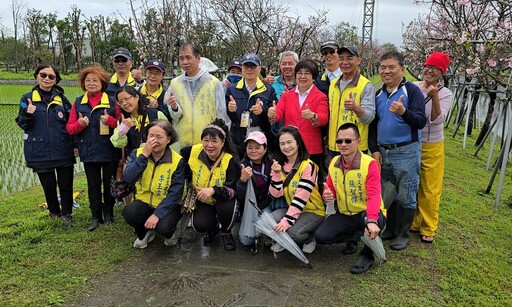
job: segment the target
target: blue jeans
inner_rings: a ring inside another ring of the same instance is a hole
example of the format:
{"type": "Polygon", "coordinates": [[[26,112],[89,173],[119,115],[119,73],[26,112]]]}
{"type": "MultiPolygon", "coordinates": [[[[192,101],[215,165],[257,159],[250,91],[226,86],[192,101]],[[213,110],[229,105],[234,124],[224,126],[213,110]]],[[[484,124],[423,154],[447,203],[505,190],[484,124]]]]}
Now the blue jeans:
{"type": "Polygon", "coordinates": [[[400,206],[407,209],[415,209],[417,206],[417,195],[419,183],[419,172],[421,156],[421,142],[418,141],[398,148],[388,149],[380,147],[380,151],[382,158],[381,181],[383,182],[388,181],[395,185],[397,192],[395,202],[400,206]]]}

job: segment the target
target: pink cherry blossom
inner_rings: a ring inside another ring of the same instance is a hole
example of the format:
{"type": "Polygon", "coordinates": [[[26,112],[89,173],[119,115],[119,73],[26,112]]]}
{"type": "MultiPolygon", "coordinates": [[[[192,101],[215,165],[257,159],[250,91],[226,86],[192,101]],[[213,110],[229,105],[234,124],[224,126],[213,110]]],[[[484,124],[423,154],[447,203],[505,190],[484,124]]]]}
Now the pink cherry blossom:
{"type": "Polygon", "coordinates": [[[489,59],[487,62],[488,66],[491,67],[496,67],[497,64],[496,61],[492,60],[493,59],[489,59]]]}

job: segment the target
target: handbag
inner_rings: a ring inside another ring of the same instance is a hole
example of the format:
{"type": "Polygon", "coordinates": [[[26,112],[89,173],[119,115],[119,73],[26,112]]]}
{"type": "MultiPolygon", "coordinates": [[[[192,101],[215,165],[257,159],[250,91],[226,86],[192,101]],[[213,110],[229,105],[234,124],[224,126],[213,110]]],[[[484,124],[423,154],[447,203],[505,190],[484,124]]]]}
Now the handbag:
{"type": "Polygon", "coordinates": [[[115,178],[111,178],[110,190],[110,194],[115,198],[117,199],[121,199],[127,196],[133,192],[134,190],[134,185],[130,184],[123,179],[124,180],[116,180],[115,178]]]}
{"type": "MultiPolygon", "coordinates": [[[[182,214],[187,214],[189,215],[195,210],[197,198],[197,192],[194,186],[190,183],[187,186],[187,192],[185,198],[184,198],[181,210],[182,214]]],[[[217,159],[210,171],[210,177],[208,181],[208,186],[210,182],[213,175],[214,170],[215,170],[222,159],[224,155],[224,153],[222,153],[217,159]]]]}

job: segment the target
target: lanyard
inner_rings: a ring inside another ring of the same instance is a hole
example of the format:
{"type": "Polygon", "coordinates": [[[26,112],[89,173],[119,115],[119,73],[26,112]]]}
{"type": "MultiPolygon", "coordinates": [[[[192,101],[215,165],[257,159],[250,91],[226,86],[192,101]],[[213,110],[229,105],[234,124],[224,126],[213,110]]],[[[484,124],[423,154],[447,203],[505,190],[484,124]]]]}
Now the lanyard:
{"type": "Polygon", "coordinates": [[[261,172],[256,171],[255,169],[252,161],[250,161],[251,166],[253,170],[253,174],[262,176],[263,177],[265,182],[268,182],[268,177],[269,176],[265,175],[265,163],[262,163],[261,172]]]}

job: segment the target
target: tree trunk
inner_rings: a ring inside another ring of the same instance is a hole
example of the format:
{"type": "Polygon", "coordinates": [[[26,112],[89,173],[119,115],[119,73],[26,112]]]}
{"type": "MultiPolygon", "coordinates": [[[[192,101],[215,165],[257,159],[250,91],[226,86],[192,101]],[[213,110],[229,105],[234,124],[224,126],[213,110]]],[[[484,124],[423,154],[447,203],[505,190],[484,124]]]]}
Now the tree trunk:
{"type": "Polygon", "coordinates": [[[478,136],[475,143],[475,146],[479,146],[482,141],[485,141],[484,137],[489,129],[494,111],[494,108],[496,100],[497,93],[495,91],[491,91],[490,93],[489,91],[490,100],[489,105],[484,123],[478,136]]]}

